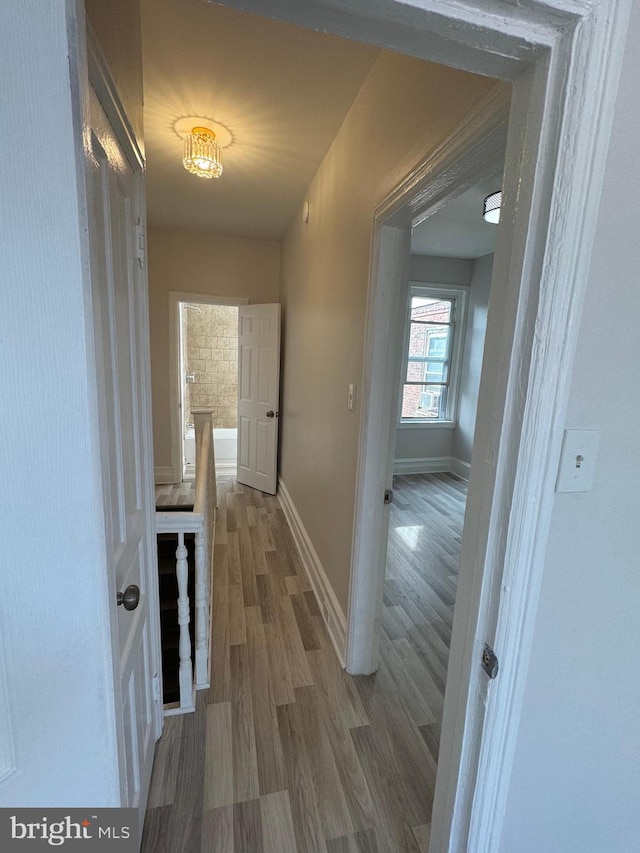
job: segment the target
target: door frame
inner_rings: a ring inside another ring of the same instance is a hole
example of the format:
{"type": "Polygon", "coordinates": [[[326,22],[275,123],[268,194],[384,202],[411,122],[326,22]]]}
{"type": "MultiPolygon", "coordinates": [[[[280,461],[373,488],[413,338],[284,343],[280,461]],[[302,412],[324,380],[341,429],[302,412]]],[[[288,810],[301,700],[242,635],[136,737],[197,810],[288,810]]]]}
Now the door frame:
{"type": "Polygon", "coordinates": [[[368,299],[359,456],[346,655],[346,668],[354,674],[371,673],[377,669],[381,611],[386,562],[389,509],[378,497],[392,485],[395,442],[400,406],[401,377],[405,365],[406,311],[410,283],[409,266],[411,225],[423,221],[452,200],[504,166],[511,93],[508,86],[500,85],[490,92],[451,137],[430,157],[421,163],[392,191],[375,211],[370,284],[368,299]],[[388,413],[381,419],[380,412],[388,413]]]}
{"type": "Polygon", "coordinates": [[[169,379],[170,429],[171,453],[171,472],[168,478],[165,476],[159,477],[156,471],[156,482],[178,483],[182,481],[184,470],[184,450],[182,438],[181,417],[180,335],[181,337],[179,304],[184,302],[214,305],[239,306],[249,304],[249,299],[245,297],[234,297],[178,291],[169,291],[169,337],[168,341],[170,370],[169,379]]]}
{"type": "MultiPolygon", "coordinates": [[[[483,582],[467,590],[477,605],[477,616],[470,625],[461,624],[460,588],[454,624],[430,843],[432,851],[492,853],[499,845],[526,679],[551,517],[555,478],[607,152],[632,0],[522,0],[511,5],[495,0],[390,0],[320,0],[294,5],[285,0],[224,0],[225,5],[398,51],[424,59],[510,82],[513,86],[504,181],[504,215],[497,237],[492,287],[509,298],[494,311],[484,348],[491,347],[495,373],[483,372],[476,425],[476,455],[470,481],[462,566],[477,566],[474,576],[483,582]],[[488,687],[480,681],[480,654],[487,638],[500,656],[500,676],[488,687]]],[[[389,300],[406,254],[406,229],[392,227],[390,199],[386,224],[374,220],[369,291],[389,300]]],[[[363,507],[357,506],[349,608],[348,668],[355,673],[369,671],[372,654],[352,639],[360,619],[372,620],[370,595],[365,591],[366,569],[359,557],[363,507]]],[[[389,451],[383,426],[376,434],[369,412],[383,397],[365,375],[361,437],[379,446],[383,468],[389,451]]],[[[384,483],[384,473],[373,471],[366,453],[358,463],[359,502],[364,483],[378,489],[384,483]]],[[[376,312],[373,299],[368,305],[365,359],[368,372],[376,312]]],[[[376,553],[373,571],[379,573],[380,553],[376,553]]],[[[371,498],[382,501],[382,490],[371,498]]]]}
{"type": "MultiPolygon", "coordinates": [[[[157,701],[152,702],[152,728],[155,741],[161,736],[163,726],[161,645],[155,514],[155,487],[153,473],[149,307],[145,238],[146,230],[145,161],[121,101],[92,27],[81,12],[78,4],[78,68],[83,129],[89,126],[91,88],[95,94],[133,171],[135,186],[135,207],[133,215],[137,225],[137,259],[136,276],[138,312],[136,331],[139,336],[141,357],[139,391],[139,404],[141,435],[141,493],[146,504],[151,510],[147,513],[144,536],[149,544],[146,571],[149,629],[149,672],[144,674],[155,679],[157,684],[157,701]]],[[[126,790],[123,721],[120,711],[121,705],[117,616],[115,604],[116,592],[112,578],[108,575],[106,582],[110,619],[110,632],[114,686],[113,693],[121,798],[126,790]]],[[[140,780],[140,790],[145,799],[138,804],[140,812],[145,808],[150,782],[149,778],[140,780]]]]}
{"type": "MultiPolygon", "coordinates": [[[[375,210],[370,285],[367,312],[367,327],[351,581],[347,627],[346,668],[351,673],[369,673],[377,670],[390,509],[380,498],[392,483],[405,351],[406,309],[410,284],[409,268],[411,225],[425,220],[443,206],[504,166],[508,135],[511,89],[508,85],[496,86],[435,153],[416,167],[375,210]]],[[[485,571],[489,584],[492,574],[499,574],[499,562],[491,560],[492,555],[470,562],[468,556],[483,545],[480,526],[468,517],[474,511],[473,495],[491,489],[491,470],[474,476],[469,485],[471,511],[466,518],[449,663],[436,792],[452,789],[459,774],[456,759],[474,764],[471,745],[468,754],[457,756],[450,747],[482,714],[481,703],[470,701],[463,686],[467,683],[474,699],[485,692],[478,666],[474,668],[478,647],[477,636],[486,636],[489,614],[482,611],[478,595],[485,571]],[[457,687],[456,705],[450,698],[457,687]],[[467,633],[468,627],[477,625],[476,631],[467,633]],[[471,529],[475,535],[470,551],[471,529]]],[[[449,817],[441,800],[434,802],[431,837],[435,839],[449,817]]],[[[497,396],[485,376],[479,394],[497,396]]],[[[489,321],[487,328],[505,336],[504,325],[489,321]]],[[[498,251],[509,251],[503,226],[498,251]]],[[[502,296],[492,284],[491,306],[502,296]]],[[[450,849],[434,841],[435,849],[450,849]]],[[[496,516],[485,519],[489,526],[496,516]]]]}
{"type": "MultiPolygon", "coordinates": [[[[524,690],[551,515],[556,468],[600,194],[629,4],[552,2],[553,10],[529,0],[508,21],[466,4],[437,3],[440,12],[463,27],[456,36],[461,55],[437,60],[479,72],[466,38],[483,48],[464,26],[485,28],[481,38],[504,36],[513,49],[523,33],[536,44],[537,56],[526,62],[516,56],[517,73],[498,75],[512,81],[512,99],[507,138],[503,195],[504,212],[497,238],[485,352],[491,355],[492,372],[484,361],[461,561],[460,582],[454,619],[432,822],[431,850],[490,852],[499,844],[524,690]],[[497,650],[501,668],[498,680],[489,683],[479,664],[485,641],[497,650]],[[541,14],[545,33],[534,33],[525,14],[541,14]],[[550,18],[558,12],[566,17],[562,25],[550,18]]],[[[391,482],[400,353],[399,295],[406,284],[411,215],[428,214],[465,187],[481,159],[482,118],[476,115],[477,127],[467,122],[374,211],[363,385],[363,396],[346,654],[348,672],[369,673],[377,667],[377,644],[387,527],[382,497],[391,482]]],[[[422,23],[439,40],[434,4],[420,0],[422,23]]],[[[387,16],[393,17],[392,4],[383,2],[387,16]]]]}

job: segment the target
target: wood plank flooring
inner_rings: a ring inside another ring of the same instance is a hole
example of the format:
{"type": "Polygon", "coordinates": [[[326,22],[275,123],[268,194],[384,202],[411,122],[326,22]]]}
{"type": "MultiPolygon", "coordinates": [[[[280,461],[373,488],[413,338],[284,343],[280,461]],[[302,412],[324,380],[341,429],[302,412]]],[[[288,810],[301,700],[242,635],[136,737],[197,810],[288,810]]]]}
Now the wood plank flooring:
{"type": "Polygon", "coordinates": [[[463,482],[447,475],[417,475],[395,478],[379,672],[372,676],[351,678],[339,666],[277,498],[228,481],[220,482],[213,579],[214,625],[211,689],[199,692],[196,714],[168,718],[156,754],[142,848],[145,853],[382,853],[427,851],[446,669],[465,494],[463,482]]]}
{"type": "Polygon", "coordinates": [[[160,509],[164,508],[169,509],[173,507],[187,506],[192,507],[195,499],[195,480],[173,484],[155,485],[155,491],[156,507],[160,509]]]}

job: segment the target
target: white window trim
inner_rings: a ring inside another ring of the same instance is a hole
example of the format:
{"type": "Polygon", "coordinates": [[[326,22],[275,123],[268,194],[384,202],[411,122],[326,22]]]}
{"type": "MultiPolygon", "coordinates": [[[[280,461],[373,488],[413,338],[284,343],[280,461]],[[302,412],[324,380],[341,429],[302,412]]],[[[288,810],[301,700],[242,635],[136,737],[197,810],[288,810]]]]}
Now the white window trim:
{"type": "Polygon", "coordinates": [[[448,286],[423,282],[410,281],[405,310],[405,323],[403,339],[403,353],[397,424],[398,429],[455,429],[457,425],[460,381],[466,322],[468,287],[462,285],[448,286]],[[402,419],[403,392],[407,374],[409,356],[408,352],[411,321],[409,316],[412,296],[424,296],[456,300],[456,311],[448,390],[448,418],[439,420],[407,419],[402,419]]]}
{"type": "Polygon", "coordinates": [[[457,420],[414,419],[410,420],[404,419],[406,420],[399,420],[397,427],[399,429],[447,429],[454,430],[457,426],[457,420]]]}

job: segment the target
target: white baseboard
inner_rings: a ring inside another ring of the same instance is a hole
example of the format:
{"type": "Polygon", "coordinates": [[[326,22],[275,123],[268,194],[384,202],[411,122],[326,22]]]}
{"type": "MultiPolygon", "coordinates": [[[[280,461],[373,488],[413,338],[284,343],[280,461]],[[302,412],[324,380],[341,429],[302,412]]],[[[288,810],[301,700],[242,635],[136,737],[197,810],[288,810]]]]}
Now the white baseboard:
{"type": "Polygon", "coordinates": [[[181,477],[177,476],[172,466],[158,466],[154,468],[154,481],[156,485],[177,483],[181,481],[181,477]]]}
{"type": "Polygon", "coordinates": [[[278,483],[278,493],[284,514],[290,528],[301,558],[303,566],[317,599],[320,608],[326,623],[328,632],[341,665],[345,668],[346,632],[346,617],[335,595],[334,591],[288,491],[284,483],[279,478],[278,483]],[[325,604],[328,618],[324,616],[325,604]]]}
{"type": "Polygon", "coordinates": [[[407,474],[440,473],[450,472],[463,479],[468,481],[470,470],[470,464],[462,460],[452,457],[445,457],[409,458],[395,460],[394,465],[393,474],[407,474]]]}
{"type": "Polygon", "coordinates": [[[451,457],[445,457],[415,458],[395,459],[393,473],[395,474],[410,474],[431,473],[448,472],[450,468],[451,457]]]}
{"type": "Polygon", "coordinates": [[[235,458],[231,460],[224,460],[216,459],[215,467],[217,475],[226,477],[235,476],[237,473],[237,462],[235,458]]]}
{"type": "Polygon", "coordinates": [[[454,474],[464,480],[468,480],[471,472],[471,465],[461,459],[458,459],[454,456],[425,456],[424,458],[410,459],[395,459],[393,465],[393,474],[444,474],[449,473],[454,474]]]}
{"type": "Polygon", "coordinates": [[[451,457],[449,470],[450,472],[467,481],[469,480],[471,464],[467,462],[459,459],[455,457],[451,457]]]}

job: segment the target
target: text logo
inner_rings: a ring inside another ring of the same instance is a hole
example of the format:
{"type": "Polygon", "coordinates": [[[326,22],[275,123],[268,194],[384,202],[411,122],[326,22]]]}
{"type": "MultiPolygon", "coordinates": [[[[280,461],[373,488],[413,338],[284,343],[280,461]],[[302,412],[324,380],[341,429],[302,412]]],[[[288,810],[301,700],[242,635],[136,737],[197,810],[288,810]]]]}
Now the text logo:
{"type": "Polygon", "coordinates": [[[77,809],[0,809],[0,850],[5,850],[11,844],[10,850],[39,851],[62,847],[73,850],[110,850],[121,853],[137,853],[139,836],[137,823],[138,817],[136,809],[103,809],[86,811],[77,809]]]}

